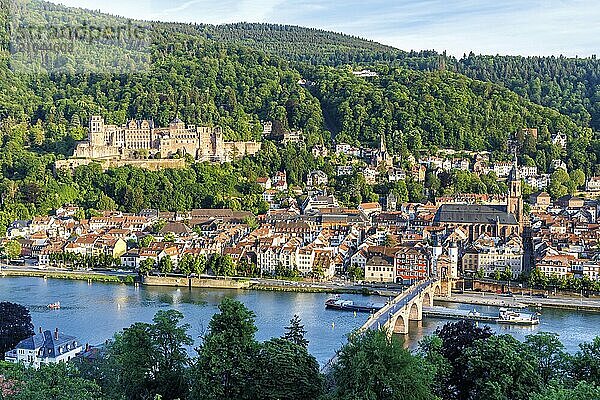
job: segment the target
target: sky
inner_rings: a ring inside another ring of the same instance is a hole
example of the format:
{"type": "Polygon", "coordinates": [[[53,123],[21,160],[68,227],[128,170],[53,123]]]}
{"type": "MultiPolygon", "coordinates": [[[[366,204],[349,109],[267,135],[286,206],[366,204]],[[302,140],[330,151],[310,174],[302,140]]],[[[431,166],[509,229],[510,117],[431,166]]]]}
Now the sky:
{"type": "Polygon", "coordinates": [[[600,1],[596,0],[332,0],[324,1],[306,0],[58,0],[52,2],[91,9],[138,19],[219,24],[244,21],[288,24],[319,28],[358,36],[406,50],[432,49],[459,56],[470,51],[480,54],[546,55],[587,56],[599,53],[600,37],[600,1]]]}

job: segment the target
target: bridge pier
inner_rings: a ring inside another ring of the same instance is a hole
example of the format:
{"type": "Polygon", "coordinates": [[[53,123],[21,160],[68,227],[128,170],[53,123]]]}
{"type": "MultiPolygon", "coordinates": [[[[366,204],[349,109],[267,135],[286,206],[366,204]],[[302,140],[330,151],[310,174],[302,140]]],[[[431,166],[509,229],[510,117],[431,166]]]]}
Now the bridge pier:
{"type": "Polygon", "coordinates": [[[426,291],[423,295],[422,306],[429,307],[433,307],[434,297],[431,293],[427,292],[426,291]]]}
{"type": "MultiPolygon", "coordinates": [[[[451,297],[452,295],[452,290],[454,286],[454,281],[451,279],[444,279],[440,281],[441,285],[441,290],[439,295],[445,297],[451,297]]],[[[438,296],[437,292],[435,296],[438,296]]]]}
{"type": "Polygon", "coordinates": [[[361,329],[384,329],[389,336],[393,334],[409,334],[409,321],[423,321],[423,307],[432,307],[435,296],[446,297],[451,296],[452,285],[451,281],[442,282],[438,280],[429,280],[415,283],[383,308],[371,316],[361,329]]]}

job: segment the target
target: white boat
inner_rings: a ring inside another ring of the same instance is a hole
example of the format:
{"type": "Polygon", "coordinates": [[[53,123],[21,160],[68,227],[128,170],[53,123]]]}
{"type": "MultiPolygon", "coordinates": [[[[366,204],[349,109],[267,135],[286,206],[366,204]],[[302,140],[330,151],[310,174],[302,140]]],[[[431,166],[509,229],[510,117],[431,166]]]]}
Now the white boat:
{"type": "Polygon", "coordinates": [[[536,325],[540,322],[538,317],[536,314],[526,313],[519,312],[505,308],[500,308],[499,312],[498,323],[519,325],[536,325]]]}
{"type": "Polygon", "coordinates": [[[326,308],[330,309],[334,309],[347,311],[364,312],[374,312],[378,310],[384,306],[383,304],[372,303],[365,305],[359,305],[350,300],[344,300],[338,296],[328,299],[325,303],[326,308]]]}

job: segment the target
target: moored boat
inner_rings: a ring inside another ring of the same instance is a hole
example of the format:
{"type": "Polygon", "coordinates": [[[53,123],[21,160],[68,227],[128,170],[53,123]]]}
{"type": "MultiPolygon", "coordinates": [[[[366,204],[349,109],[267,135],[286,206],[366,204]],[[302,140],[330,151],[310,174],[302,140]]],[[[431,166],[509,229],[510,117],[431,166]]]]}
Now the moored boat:
{"type": "Polygon", "coordinates": [[[540,323],[539,317],[535,314],[519,312],[505,308],[500,308],[499,312],[499,316],[496,322],[503,324],[526,325],[536,325],[540,323]]]}
{"type": "Polygon", "coordinates": [[[326,309],[334,309],[346,311],[367,312],[371,312],[376,311],[383,307],[383,304],[379,304],[373,303],[366,305],[359,305],[350,300],[345,300],[338,297],[328,299],[325,303],[326,309]]]}

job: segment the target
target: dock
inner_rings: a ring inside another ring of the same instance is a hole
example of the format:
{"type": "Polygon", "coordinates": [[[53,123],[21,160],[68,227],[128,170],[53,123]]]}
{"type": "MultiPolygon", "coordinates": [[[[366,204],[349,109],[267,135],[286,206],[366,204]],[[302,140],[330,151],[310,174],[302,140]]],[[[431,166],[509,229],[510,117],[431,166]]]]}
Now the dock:
{"type": "Polygon", "coordinates": [[[475,313],[471,310],[464,310],[447,308],[445,307],[435,306],[433,307],[423,307],[423,315],[428,317],[450,319],[463,319],[475,321],[489,322],[496,323],[499,317],[496,315],[483,314],[475,312],[475,313]]]}

